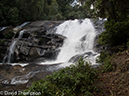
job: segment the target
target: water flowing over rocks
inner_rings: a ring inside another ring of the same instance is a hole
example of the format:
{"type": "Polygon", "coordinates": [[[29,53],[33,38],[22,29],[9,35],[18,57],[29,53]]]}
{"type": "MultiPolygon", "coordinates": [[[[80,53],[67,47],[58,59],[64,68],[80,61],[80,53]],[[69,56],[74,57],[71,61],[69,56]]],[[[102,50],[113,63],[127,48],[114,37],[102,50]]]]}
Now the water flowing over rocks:
{"type": "Polygon", "coordinates": [[[59,65],[58,64],[52,65],[38,65],[34,63],[33,64],[25,65],[27,66],[15,65],[15,66],[8,64],[4,64],[0,65],[0,91],[3,91],[1,90],[6,91],[4,90],[8,91],[12,91],[16,90],[19,91],[24,90],[30,87],[33,82],[36,81],[40,80],[47,76],[48,75],[49,75],[53,72],[48,69],[52,67],[56,70],[58,70],[55,68],[59,65]]]}
{"type": "Polygon", "coordinates": [[[95,47],[100,45],[96,44],[97,36],[102,30],[102,28],[98,26],[98,30],[97,27],[95,30],[96,25],[94,24],[92,20],[88,19],[83,20],[79,20],[75,19],[77,20],[59,21],[43,21],[27,22],[13,29],[11,36],[10,36],[9,32],[7,28],[1,31],[0,29],[0,32],[1,36],[8,36],[8,38],[1,38],[0,46],[0,50],[2,51],[0,55],[0,61],[1,63],[3,59],[3,64],[0,65],[0,91],[3,90],[13,91],[16,90],[24,90],[30,87],[33,82],[36,81],[43,79],[46,76],[52,73],[52,72],[69,65],[69,64],[74,63],[81,57],[89,62],[96,64],[95,60],[98,55],[98,50],[100,49],[95,47]],[[7,33],[6,35],[2,33],[7,33]]]}
{"type": "Polygon", "coordinates": [[[34,22],[22,24],[22,26],[19,26],[15,28],[11,28],[13,35],[8,38],[4,38],[9,34],[10,36],[10,33],[8,29],[10,29],[10,27],[2,30],[0,31],[1,37],[0,48],[1,52],[0,57],[0,62],[2,62],[4,63],[0,65],[0,91],[4,90],[9,91],[20,90],[24,90],[30,87],[33,82],[36,81],[43,79],[46,76],[52,73],[51,71],[57,70],[56,66],[60,65],[59,64],[49,65],[37,65],[37,61],[38,62],[46,60],[50,60],[56,59],[56,57],[59,51],[60,51],[59,47],[61,47],[63,43],[63,42],[66,37],[58,34],[55,34],[55,30],[54,28],[60,24],[64,22],[62,21],[36,21],[34,22]],[[7,35],[3,34],[5,33],[9,33],[7,35]],[[23,28],[23,25],[27,25],[25,26],[23,28]]]}
{"type": "MultiPolygon", "coordinates": [[[[56,26],[63,22],[64,21],[37,21],[30,23],[24,27],[24,30],[17,32],[12,40],[9,45],[13,44],[12,45],[12,47],[6,46],[8,47],[8,53],[4,52],[8,55],[10,49],[12,48],[14,50],[11,50],[13,54],[11,56],[11,58],[10,58],[6,56],[4,59],[5,59],[3,63],[22,62],[33,62],[37,59],[42,58],[42,62],[45,58],[45,60],[50,59],[55,59],[59,51],[59,49],[58,48],[62,46],[63,42],[63,41],[65,38],[64,36],[53,33],[55,32],[52,29],[56,26]],[[7,60],[10,59],[12,60],[7,60]],[[13,42],[14,41],[16,42],[13,42]]],[[[20,28],[21,30],[21,27],[17,27],[13,29],[20,28]]],[[[5,50],[7,50],[7,49],[2,49],[5,50]]],[[[37,60],[36,62],[38,62],[37,60]]]]}

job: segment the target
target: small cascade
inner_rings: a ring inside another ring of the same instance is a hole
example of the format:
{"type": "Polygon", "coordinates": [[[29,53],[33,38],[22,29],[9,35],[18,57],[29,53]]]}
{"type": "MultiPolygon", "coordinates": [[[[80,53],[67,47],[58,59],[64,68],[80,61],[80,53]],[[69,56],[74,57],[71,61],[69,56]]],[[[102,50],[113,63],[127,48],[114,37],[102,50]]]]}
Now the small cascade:
{"type": "Polygon", "coordinates": [[[9,48],[7,59],[7,63],[11,63],[11,62],[13,59],[14,51],[17,41],[13,41],[10,47],[9,48]]]}
{"type": "Polygon", "coordinates": [[[21,30],[23,31],[20,31],[20,33],[18,37],[18,40],[21,39],[25,30],[21,30]]]}
{"type": "Polygon", "coordinates": [[[31,22],[26,22],[22,24],[21,25],[16,27],[17,28],[21,28],[25,26],[29,23],[31,22]]]}
{"type": "Polygon", "coordinates": [[[0,31],[2,31],[8,27],[0,27],[0,31]]]}
{"type": "Polygon", "coordinates": [[[13,57],[16,44],[17,44],[18,40],[22,38],[24,31],[25,30],[21,30],[17,39],[16,37],[12,42],[10,46],[7,50],[6,55],[4,58],[2,63],[8,63],[8,64],[12,62],[13,61],[13,57]]]}

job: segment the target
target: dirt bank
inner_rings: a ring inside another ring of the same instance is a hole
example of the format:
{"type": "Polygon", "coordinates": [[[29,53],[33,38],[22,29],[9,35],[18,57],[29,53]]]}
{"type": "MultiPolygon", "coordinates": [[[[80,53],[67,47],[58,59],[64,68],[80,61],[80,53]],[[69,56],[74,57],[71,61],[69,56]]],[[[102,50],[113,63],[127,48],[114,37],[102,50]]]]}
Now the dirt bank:
{"type": "MultiPolygon", "coordinates": [[[[111,65],[113,66],[113,70],[111,72],[101,73],[99,74],[100,78],[98,82],[99,82],[99,86],[101,87],[102,91],[101,90],[102,94],[101,95],[99,94],[98,96],[129,96],[129,50],[124,51],[119,53],[116,53],[111,59],[111,65]]],[[[97,93],[96,95],[97,96],[97,93]]]]}

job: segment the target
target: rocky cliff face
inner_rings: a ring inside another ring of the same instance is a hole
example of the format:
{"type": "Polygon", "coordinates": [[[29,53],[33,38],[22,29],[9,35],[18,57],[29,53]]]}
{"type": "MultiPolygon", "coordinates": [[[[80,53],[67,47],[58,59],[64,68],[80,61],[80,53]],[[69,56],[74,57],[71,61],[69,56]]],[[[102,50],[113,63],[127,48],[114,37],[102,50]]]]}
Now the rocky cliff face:
{"type": "MultiPolygon", "coordinates": [[[[13,30],[18,31],[15,35],[14,34],[11,40],[10,38],[6,40],[4,39],[5,38],[1,39],[0,47],[1,45],[0,49],[4,51],[1,52],[1,60],[0,60],[2,63],[2,60],[7,53],[5,50],[9,49],[9,45],[11,45],[12,41],[16,41],[15,47],[13,51],[14,51],[12,56],[11,57],[11,62],[37,62],[42,61],[48,59],[55,59],[59,51],[59,47],[61,47],[65,38],[66,37],[56,34],[55,33],[54,28],[58,25],[62,23],[64,21],[35,21],[30,23],[23,28],[24,30],[24,32],[22,37],[23,38],[19,37],[20,31],[21,29],[16,28],[13,30]],[[1,41],[4,40],[3,42],[1,41]]],[[[9,61],[7,59],[9,58],[5,58],[5,62],[9,61]]]]}

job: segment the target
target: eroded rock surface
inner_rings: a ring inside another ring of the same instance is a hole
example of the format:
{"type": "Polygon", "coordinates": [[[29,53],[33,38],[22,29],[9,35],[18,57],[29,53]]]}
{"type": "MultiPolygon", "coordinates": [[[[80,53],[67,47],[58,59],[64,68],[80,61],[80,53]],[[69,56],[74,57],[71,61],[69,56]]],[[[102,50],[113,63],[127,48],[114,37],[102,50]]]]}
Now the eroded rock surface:
{"type": "MultiPolygon", "coordinates": [[[[20,31],[16,33],[12,39],[9,40],[12,41],[16,41],[16,42],[13,54],[11,57],[11,62],[38,62],[43,61],[49,59],[56,59],[57,53],[58,55],[59,50],[58,48],[62,46],[63,42],[63,41],[65,38],[64,36],[57,34],[55,34],[55,29],[53,29],[64,21],[35,21],[30,23],[23,28],[24,30],[24,32],[21,38],[20,35],[20,31]]],[[[8,58],[5,57],[4,63],[6,63],[8,58]]],[[[3,47],[2,50],[9,49],[9,46],[8,46],[4,49],[3,47]]],[[[11,41],[10,43],[7,43],[7,45],[11,45],[11,41]]],[[[3,53],[1,57],[4,58],[4,54],[3,53]]],[[[4,50],[5,54],[7,53],[4,50]]],[[[5,47],[5,43],[1,43],[4,44],[5,47]]],[[[19,30],[21,30],[20,28],[19,30]]]]}
{"type": "Polygon", "coordinates": [[[14,91],[18,90],[16,91],[21,91],[29,88],[33,82],[38,81],[42,79],[48,75],[49,75],[55,70],[51,70],[51,67],[56,69],[56,67],[60,64],[50,65],[40,65],[33,63],[25,66],[17,65],[13,65],[13,66],[8,64],[4,64],[0,65],[0,91],[11,91],[9,92],[16,90],[14,91]]]}

